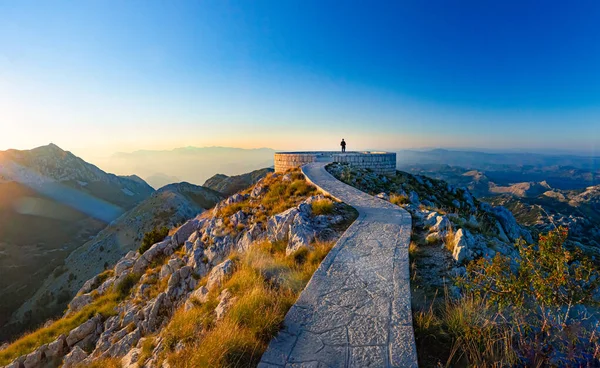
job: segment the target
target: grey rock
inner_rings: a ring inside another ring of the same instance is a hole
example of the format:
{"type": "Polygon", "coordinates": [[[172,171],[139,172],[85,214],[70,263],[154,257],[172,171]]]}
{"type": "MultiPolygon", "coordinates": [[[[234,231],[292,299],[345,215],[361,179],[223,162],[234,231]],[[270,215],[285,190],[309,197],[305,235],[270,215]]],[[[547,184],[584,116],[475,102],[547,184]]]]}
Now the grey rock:
{"type": "Polygon", "coordinates": [[[77,296],[73,299],[69,305],[69,312],[71,313],[79,311],[80,309],[89,304],[93,301],[94,298],[88,293],[89,294],[85,294],[77,296]]]}
{"type": "Polygon", "coordinates": [[[294,207],[287,210],[279,214],[274,215],[268,219],[267,228],[267,236],[270,241],[279,241],[284,240],[289,233],[289,229],[294,220],[295,216],[299,213],[298,209],[294,207]]]}
{"type": "Polygon", "coordinates": [[[212,290],[215,286],[221,286],[227,277],[232,274],[234,269],[234,263],[228,259],[216,266],[215,266],[211,272],[210,272],[206,286],[208,290],[212,290]]]}
{"type": "Polygon", "coordinates": [[[454,241],[453,257],[456,262],[461,263],[468,261],[473,259],[473,238],[468,230],[463,229],[459,229],[455,234],[454,241]]]}
{"type": "Polygon", "coordinates": [[[74,346],[78,342],[82,340],[88,336],[94,333],[96,330],[97,325],[100,319],[101,318],[97,316],[90,319],[79,326],[75,328],[70,331],[66,340],[69,347],[74,346]]]}
{"type": "Polygon", "coordinates": [[[62,368],[69,368],[73,367],[88,357],[88,354],[82,349],[78,346],[76,346],[64,357],[63,364],[62,368]]]}
{"type": "Polygon", "coordinates": [[[134,266],[135,260],[136,259],[126,258],[122,258],[115,266],[114,270],[117,277],[119,276],[125,271],[129,269],[134,266]]]}
{"type": "Polygon", "coordinates": [[[222,319],[230,308],[235,303],[236,299],[231,293],[228,289],[225,289],[220,293],[219,298],[220,302],[215,309],[215,312],[217,321],[222,319]]]}
{"type": "Polygon", "coordinates": [[[53,341],[54,342],[49,343],[45,353],[46,357],[50,359],[61,358],[67,352],[68,348],[66,341],[66,335],[60,335],[60,336],[53,341]]]}
{"type": "Polygon", "coordinates": [[[315,238],[317,232],[305,215],[298,213],[294,218],[292,223],[289,228],[288,241],[286,249],[286,255],[292,254],[302,248],[307,248],[311,249],[311,243],[315,238]]]}
{"type": "Polygon", "coordinates": [[[32,352],[26,355],[26,357],[24,361],[23,362],[23,366],[26,368],[37,368],[41,366],[42,361],[45,357],[45,353],[47,349],[47,345],[42,345],[42,346],[38,348],[32,352]]]}

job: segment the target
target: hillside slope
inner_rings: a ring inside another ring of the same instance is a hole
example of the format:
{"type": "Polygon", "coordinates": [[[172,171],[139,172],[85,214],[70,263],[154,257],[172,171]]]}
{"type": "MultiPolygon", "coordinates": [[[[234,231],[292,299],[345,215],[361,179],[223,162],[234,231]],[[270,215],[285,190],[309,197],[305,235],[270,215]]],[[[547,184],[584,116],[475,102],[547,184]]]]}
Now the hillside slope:
{"type": "MultiPolygon", "coordinates": [[[[55,145],[51,144],[26,151],[12,150],[0,151],[0,296],[0,326],[4,325],[12,313],[39,288],[43,281],[74,249],[87,241],[120,215],[151,195],[154,190],[137,176],[121,177],[107,173],[55,145]]],[[[5,335],[2,328],[0,336],[5,335]]]]}
{"type": "MultiPolygon", "coordinates": [[[[221,202],[212,210],[190,219],[164,239],[142,252],[130,251],[112,267],[86,281],[63,317],[0,350],[0,365],[12,362],[16,368],[25,363],[31,368],[60,366],[63,361],[68,368],[82,361],[83,367],[91,366],[156,367],[255,366],[271,338],[276,334],[285,315],[337,238],[356,219],[356,211],[321,195],[303,179],[302,173],[271,174],[254,186],[221,202]]],[[[162,188],[156,196],[171,194],[173,190],[162,188]]],[[[177,192],[189,192],[189,184],[177,192]]]]}
{"type": "Polygon", "coordinates": [[[274,170],[270,168],[256,170],[242,175],[229,176],[222,174],[217,174],[207,180],[203,185],[203,186],[214,190],[221,193],[226,196],[229,196],[254,184],[259,180],[266,176],[266,175],[274,170]]]}
{"type": "Polygon", "coordinates": [[[90,240],[72,252],[54,272],[47,277],[32,297],[25,302],[13,315],[10,321],[11,325],[3,329],[4,336],[9,336],[26,327],[34,326],[62,312],[67,304],[87,279],[111,266],[129,251],[137,249],[144,234],[153,228],[163,226],[172,227],[212,207],[222,198],[220,194],[209,189],[186,183],[170,184],[158,190],[147,199],[114,221],[90,240]]]}

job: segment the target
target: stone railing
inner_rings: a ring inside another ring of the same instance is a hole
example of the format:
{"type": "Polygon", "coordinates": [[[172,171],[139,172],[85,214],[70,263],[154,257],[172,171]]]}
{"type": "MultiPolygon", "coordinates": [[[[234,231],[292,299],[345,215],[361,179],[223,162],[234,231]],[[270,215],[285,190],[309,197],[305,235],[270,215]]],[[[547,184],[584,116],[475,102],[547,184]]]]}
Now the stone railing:
{"type": "Polygon", "coordinates": [[[366,169],[370,169],[379,174],[391,175],[395,174],[396,168],[396,154],[387,152],[348,152],[344,153],[338,152],[319,151],[315,152],[279,152],[274,154],[275,172],[283,172],[292,168],[297,168],[309,163],[318,162],[332,162],[347,163],[354,167],[366,169]]]}

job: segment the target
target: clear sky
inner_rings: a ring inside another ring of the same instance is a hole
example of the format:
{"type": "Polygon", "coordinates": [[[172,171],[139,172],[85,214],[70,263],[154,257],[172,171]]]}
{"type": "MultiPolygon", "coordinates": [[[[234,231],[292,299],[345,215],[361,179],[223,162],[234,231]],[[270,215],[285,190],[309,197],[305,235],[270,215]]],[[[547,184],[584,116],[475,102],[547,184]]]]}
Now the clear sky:
{"type": "Polygon", "coordinates": [[[600,135],[600,1],[388,1],[166,1],[0,1],[0,148],[30,148],[51,142],[86,157],[140,149],[167,149],[189,145],[204,146],[270,147],[277,149],[336,149],[342,136],[349,142],[349,149],[434,147],[573,151],[598,154],[600,135]]]}

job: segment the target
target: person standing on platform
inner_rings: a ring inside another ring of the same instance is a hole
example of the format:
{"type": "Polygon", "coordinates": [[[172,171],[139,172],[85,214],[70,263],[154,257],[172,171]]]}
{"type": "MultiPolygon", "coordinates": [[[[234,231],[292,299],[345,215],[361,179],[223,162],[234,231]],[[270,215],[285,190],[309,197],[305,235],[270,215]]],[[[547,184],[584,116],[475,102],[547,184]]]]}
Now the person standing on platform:
{"type": "Polygon", "coordinates": [[[343,138],[340,144],[341,146],[342,153],[345,153],[346,149],[346,143],[344,139],[343,138]]]}

